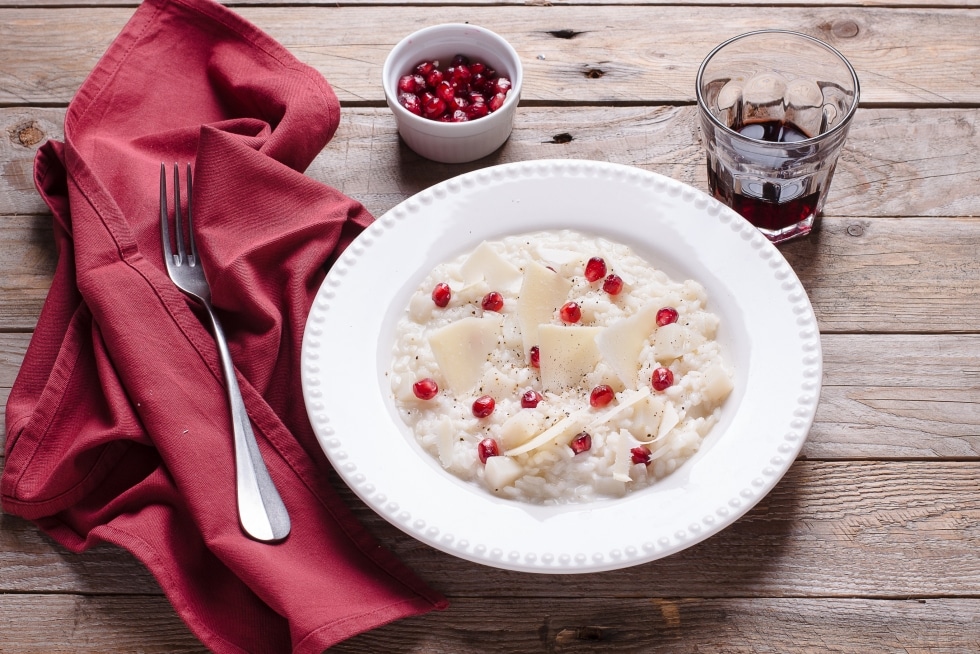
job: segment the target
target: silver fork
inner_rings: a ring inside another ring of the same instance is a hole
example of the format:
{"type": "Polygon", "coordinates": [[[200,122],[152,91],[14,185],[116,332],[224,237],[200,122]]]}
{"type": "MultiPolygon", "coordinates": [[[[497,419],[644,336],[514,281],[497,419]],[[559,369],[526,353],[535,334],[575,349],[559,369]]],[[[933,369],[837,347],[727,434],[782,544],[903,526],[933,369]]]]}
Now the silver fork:
{"type": "Polygon", "coordinates": [[[179,289],[202,305],[207,311],[218,347],[232,416],[236,470],[237,503],[240,523],[246,534],[257,541],[272,542],[283,540],[290,532],[290,519],[285,506],[270,476],[262,458],[242,399],[226,338],[211,304],[211,291],[197,253],[191,208],[192,192],[192,171],[189,163],[186,170],[187,192],[186,230],[189,240],[185,247],[181,200],[179,167],[174,164],[174,239],[178,253],[173,254],[167,204],[167,177],[165,164],[161,164],[160,179],[160,212],[162,241],[167,271],[171,279],[179,289]]]}

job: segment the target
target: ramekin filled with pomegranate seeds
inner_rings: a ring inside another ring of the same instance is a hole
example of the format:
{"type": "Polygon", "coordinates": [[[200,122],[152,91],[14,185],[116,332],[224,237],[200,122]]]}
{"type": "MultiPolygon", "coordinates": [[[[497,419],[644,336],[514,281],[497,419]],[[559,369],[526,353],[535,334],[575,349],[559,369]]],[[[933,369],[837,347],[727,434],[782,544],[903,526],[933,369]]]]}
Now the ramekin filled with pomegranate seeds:
{"type": "Polygon", "coordinates": [[[522,84],[522,65],[514,48],[504,39],[490,30],[470,24],[445,24],[425,28],[406,37],[391,50],[383,66],[383,86],[388,105],[393,113],[399,133],[406,145],[421,156],[441,163],[464,163],[487,156],[503,145],[511,133],[522,84]]]}

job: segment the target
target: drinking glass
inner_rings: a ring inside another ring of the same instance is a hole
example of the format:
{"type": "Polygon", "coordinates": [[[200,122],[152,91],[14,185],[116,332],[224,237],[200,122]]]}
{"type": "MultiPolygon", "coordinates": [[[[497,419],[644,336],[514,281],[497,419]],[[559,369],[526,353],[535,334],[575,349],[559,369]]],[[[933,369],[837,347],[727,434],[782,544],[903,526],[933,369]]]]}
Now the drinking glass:
{"type": "Polygon", "coordinates": [[[804,34],[783,30],[762,30],[736,36],[716,47],[704,60],[697,74],[698,123],[700,138],[707,154],[708,181],[711,194],[750,221],[774,243],[809,234],[826,200],[834,170],[859,100],[859,81],[853,68],[841,53],[826,43],[804,34]]]}

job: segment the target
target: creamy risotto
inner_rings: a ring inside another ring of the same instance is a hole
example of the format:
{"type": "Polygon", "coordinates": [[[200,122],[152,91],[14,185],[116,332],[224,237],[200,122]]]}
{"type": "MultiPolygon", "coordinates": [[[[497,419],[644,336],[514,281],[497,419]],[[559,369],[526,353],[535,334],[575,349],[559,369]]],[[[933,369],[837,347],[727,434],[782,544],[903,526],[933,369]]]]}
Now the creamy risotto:
{"type": "Polygon", "coordinates": [[[389,379],[399,413],[425,450],[447,471],[502,497],[538,504],[577,503],[625,495],[669,474],[694,453],[718,418],[719,408],[732,389],[733,374],[715,337],[720,319],[707,310],[706,290],[694,280],[675,282],[621,244],[566,230],[533,233],[484,242],[471,252],[436,267],[417,289],[397,327],[389,379]]]}

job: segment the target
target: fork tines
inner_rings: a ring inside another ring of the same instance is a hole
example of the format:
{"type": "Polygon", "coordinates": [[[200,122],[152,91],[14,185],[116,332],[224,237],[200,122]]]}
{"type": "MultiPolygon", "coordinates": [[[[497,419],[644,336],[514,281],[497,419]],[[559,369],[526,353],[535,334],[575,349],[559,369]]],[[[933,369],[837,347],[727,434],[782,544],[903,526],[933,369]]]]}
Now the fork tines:
{"type": "Polygon", "coordinates": [[[188,264],[195,265],[197,253],[193,225],[192,205],[193,191],[192,169],[190,163],[186,164],[186,184],[187,188],[186,209],[186,229],[184,225],[181,198],[181,184],[178,164],[174,163],[173,177],[174,181],[173,195],[174,207],[174,239],[171,239],[169,224],[169,214],[167,200],[167,183],[166,164],[161,163],[160,176],[160,195],[161,229],[165,253],[169,259],[178,265],[188,264]],[[173,253],[174,241],[176,241],[176,254],[173,253]]]}

